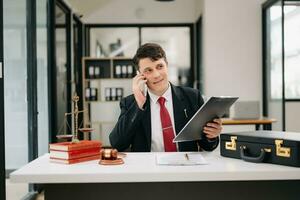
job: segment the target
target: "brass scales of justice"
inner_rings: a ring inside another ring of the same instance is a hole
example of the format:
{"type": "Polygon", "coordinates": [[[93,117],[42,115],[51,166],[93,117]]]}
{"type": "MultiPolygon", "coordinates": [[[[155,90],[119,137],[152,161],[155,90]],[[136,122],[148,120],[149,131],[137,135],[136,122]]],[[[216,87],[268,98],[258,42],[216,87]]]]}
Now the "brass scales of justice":
{"type": "MultiPolygon", "coordinates": [[[[64,114],[64,121],[59,131],[60,134],[61,132],[62,129],[66,130],[66,124],[71,131],[73,130],[75,131],[71,134],[61,134],[57,135],[56,137],[59,139],[68,139],[72,138],[72,143],[77,143],[79,142],[78,135],[78,130],[84,133],[86,132],[90,132],[94,130],[93,128],[88,128],[90,127],[84,128],[78,128],[78,115],[79,113],[83,113],[86,111],[84,110],[80,110],[79,111],[78,106],[79,97],[76,92],[75,94],[72,99],[72,100],[74,103],[74,107],[72,112],[64,114]],[[66,117],[74,115],[74,125],[72,130],[71,128],[66,117]]],[[[82,121],[80,125],[81,127],[82,123],[82,121]]]]}
{"type": "MultiPolygon", "coordinates": [[[[75,93],[75,94],[72,99],[74,103],[74,108],[73,112],[69,113],[65,113],[64,118],[64,122],[59,132],[61,132],[62,128],[66,129],[65,125],[67,125],[69,129],[71,129],[69,123],[68,125],[67,117],[71,115],[71,116],[74,115],[74,126],[72,130],[74,130],[74,134],[62,134],[55,136],[59,139],[68,139],[72,138],[72,143],[78,143],[80,142],[78,138],[78,130],[82,132],[90,132],[94,130],[93,128],[78,128],[78,114],[83,112],[84,114],[85,110],[79,110],[78,107],[79,96],[75,93]]],[[[117,153],[119,152],[115,149],[110,148],[106,149],[101,149],[100,152],[100,159],[99,164],[104,165],[119,165],[124,163],[123,159],[121,158],[126,156],[126,154],[122,153],[117,153]]]]}

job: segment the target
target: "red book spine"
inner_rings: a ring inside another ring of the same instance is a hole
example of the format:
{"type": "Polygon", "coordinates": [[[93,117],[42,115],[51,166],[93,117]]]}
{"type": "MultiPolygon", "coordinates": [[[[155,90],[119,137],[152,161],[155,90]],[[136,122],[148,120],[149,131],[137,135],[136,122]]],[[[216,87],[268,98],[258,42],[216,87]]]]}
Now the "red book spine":
{"type": "Polygon", "coordinates": [[[84,157],[73,159],[64,159],[50,158],[50,161],[56,163],[69,164],[73,164],[83,162],[94,160],[100,159],[100,154],[96,154],[98,155],[84,157]]]}
{"type": "Polygon", "coordinates": [[[73,145],[69,146],[68,151],[77,150],[90,148],[95,147],[99,147],[99,149],[101,145],[96,143],[92,144],[84,144],[76,146],[74,145],[75,146],[71,146],[73,145]]]}
{"type": "Polygon", "coordinates": [[[70,151],[74,150],[85,149],[95,147],[101,147],[101,142],[99,141],[93,141],[83,140],[78,143],[66,142],[54,143],[49,145],[49,149],[52,150],[70,151]]]}
{"type": "Polygon", "coordinates": [[[101,148],[99,147],[95,147],[93,148],[83,149],[70,151],[66,151],[50,150],[50,158],[70,159],[73,159],[83,157],[99,154],[101,148]]]}

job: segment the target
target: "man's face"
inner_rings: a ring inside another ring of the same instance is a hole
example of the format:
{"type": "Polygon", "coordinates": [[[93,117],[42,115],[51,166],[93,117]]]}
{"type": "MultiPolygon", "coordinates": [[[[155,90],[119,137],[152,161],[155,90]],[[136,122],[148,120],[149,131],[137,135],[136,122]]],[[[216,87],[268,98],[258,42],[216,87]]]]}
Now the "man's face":
{"type": "Polygon", "coordinates": [[[148,88],[155,94],[157,95],[161,95],[165,92],[168,87],[168,73],[167,64],[163,58],[160,59],[156,61],[153,61],[149,58],[144,58],[139,61],[139,71],[146,77],[147,83],[148,88]]]}

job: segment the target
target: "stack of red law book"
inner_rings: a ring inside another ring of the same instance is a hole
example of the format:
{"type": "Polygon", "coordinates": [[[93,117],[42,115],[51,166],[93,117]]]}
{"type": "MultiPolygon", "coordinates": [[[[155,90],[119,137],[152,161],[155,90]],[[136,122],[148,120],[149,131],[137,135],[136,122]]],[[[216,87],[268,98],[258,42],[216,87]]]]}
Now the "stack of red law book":
{"type": "Polygon", "coordinates": [[[53,162],[66,164],[70,164],[82,162],[86,161],[95,160],[100,158],[100,153],[101,147],[102,145],[100,141],[90,140],[83,140],[77,143],[67,142],[53,143],[49,145],[50,153],[50,161],[53,162]]]}

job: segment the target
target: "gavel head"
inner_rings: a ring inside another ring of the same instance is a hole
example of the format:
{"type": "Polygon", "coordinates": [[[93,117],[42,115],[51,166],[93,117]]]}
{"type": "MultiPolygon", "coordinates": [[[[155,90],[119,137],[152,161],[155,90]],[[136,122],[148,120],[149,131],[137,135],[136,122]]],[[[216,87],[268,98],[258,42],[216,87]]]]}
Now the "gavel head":
{"type": "Polygon", "coordinates": [[[101,149],[100,152],[100,160],[116,160],[118,156],[118,151],[115,149],[101,149]]]}

